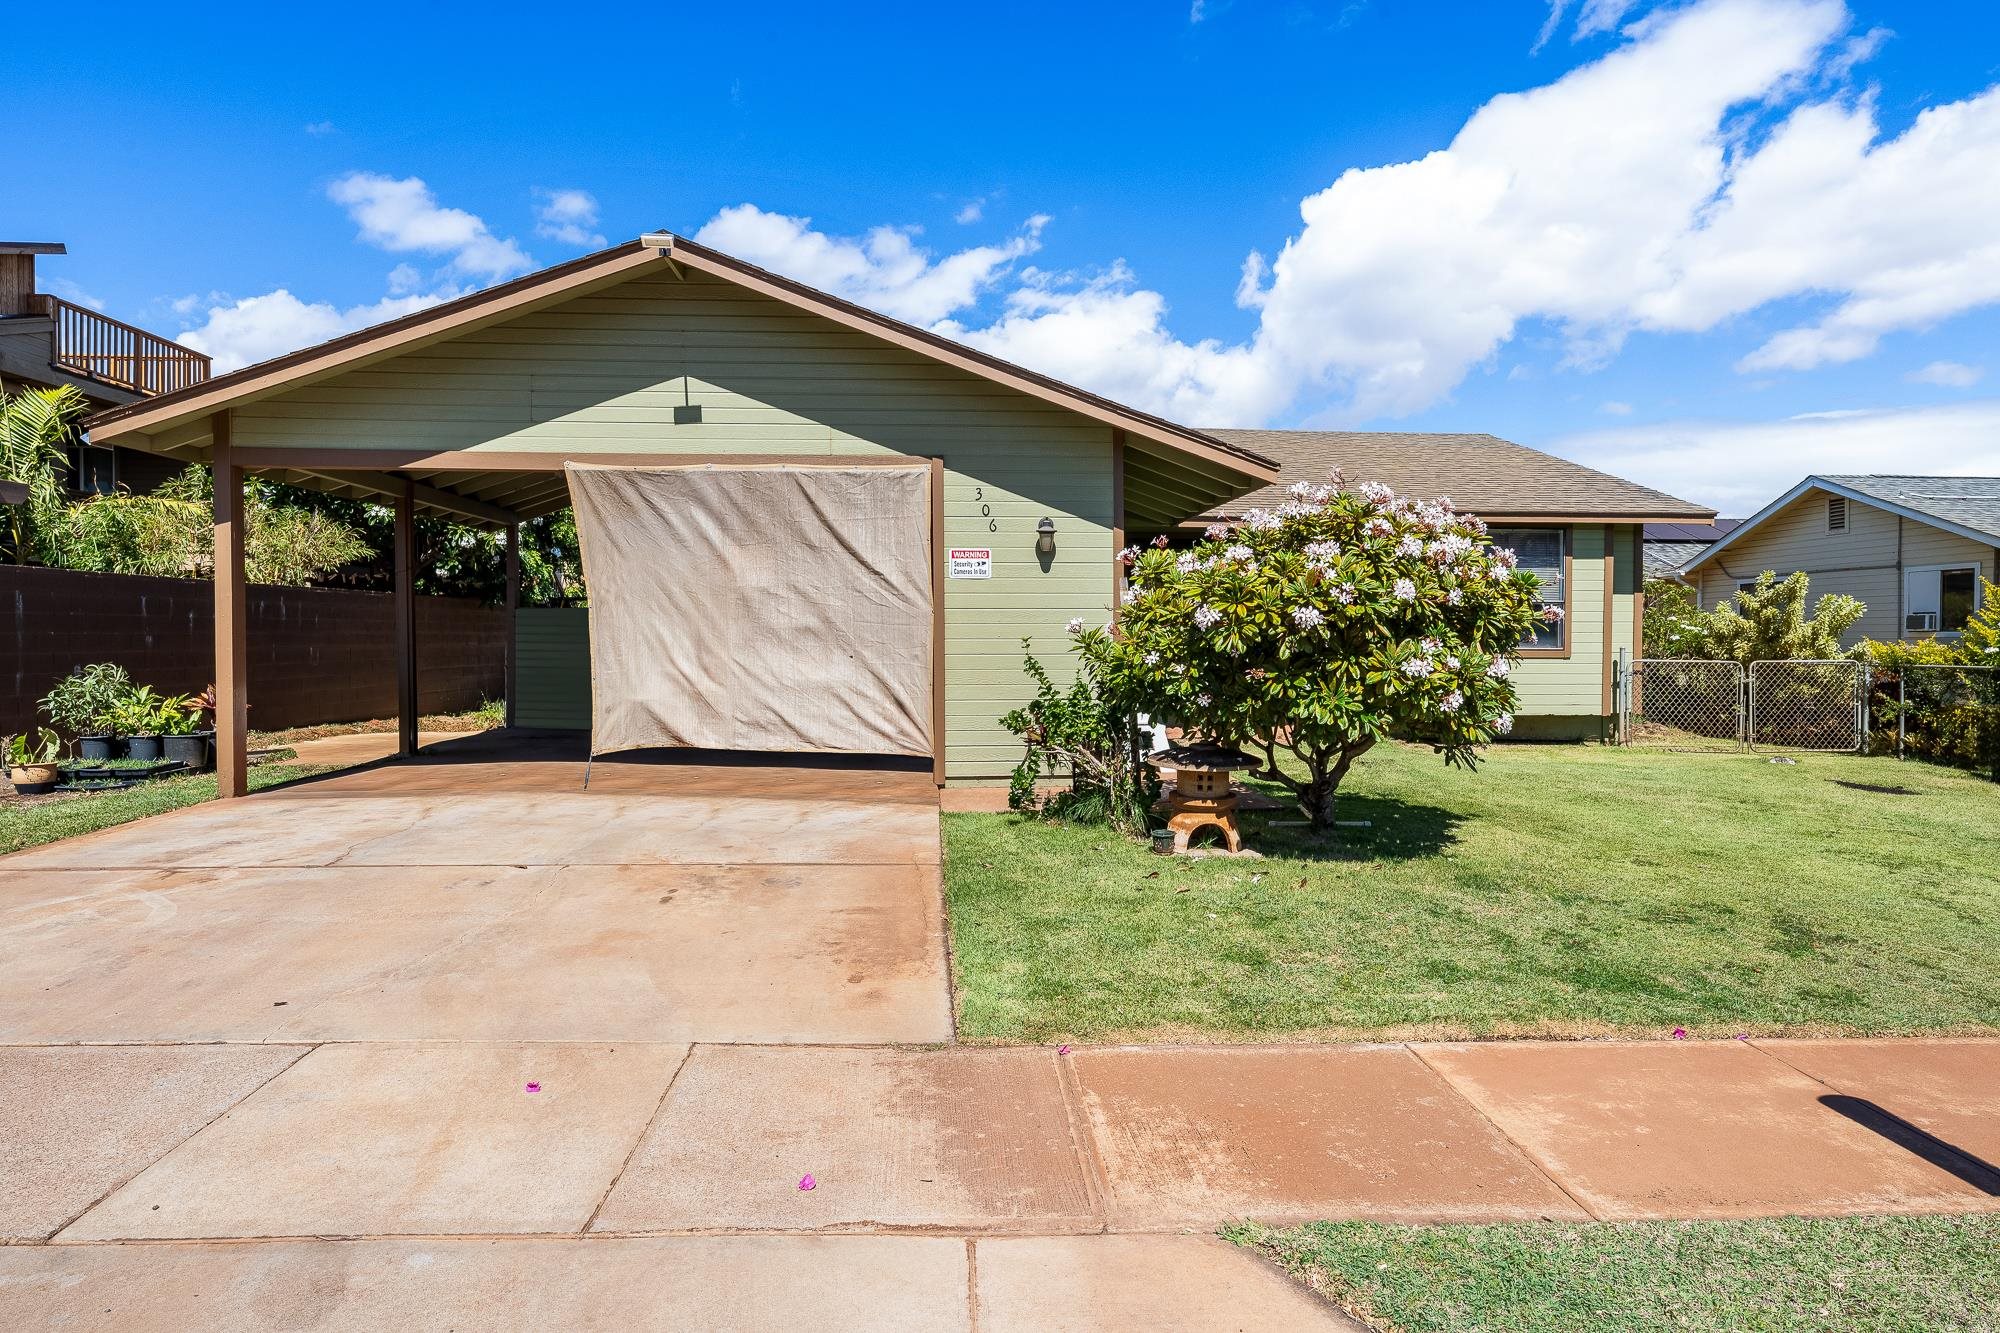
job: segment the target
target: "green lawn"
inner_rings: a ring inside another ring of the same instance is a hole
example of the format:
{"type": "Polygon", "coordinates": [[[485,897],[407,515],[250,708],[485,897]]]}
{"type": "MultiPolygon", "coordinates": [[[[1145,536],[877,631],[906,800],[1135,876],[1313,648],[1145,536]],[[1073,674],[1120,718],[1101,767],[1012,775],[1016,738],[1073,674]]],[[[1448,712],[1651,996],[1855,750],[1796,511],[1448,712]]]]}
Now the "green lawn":
{"type": "Polygon", "coordinates": [[[1267,859],[1166,859],[1110,832],[978,813],[945,815],[946,884],[963,1035],[974,1040],[1212,1037],[1662,1034],[1680,1025],[1696,1035],[1961,1031],[2000,1028],[2000,788],[1957,771],[1885,759],[1809,755],[1783,766],[1759,756],[1658,754],[1592,746],[1502,746],[1475,774],[1446,768],[1429,750],[1387,746],[1366,757],[1348,779],[1340,817],[1373,820],[1334,848],[1310,844],[1301,828],[1266,828],[1251,837],[1267,859]]]}
{"type": "MultiPolygon", "coordinates": [[[[69,797],[53,801],[0,805],[0,854],[17,851],[214,799],[216,795],[216,779],[212,774],[165,778],[124,789],[69,797]]],[[[329,766],[271,763],[253,767],[247,775],[252,792],[329,770],[329,766]]]]}
{"type": "Polygon", "coordinates": [[[1554,1333],[1674,1330],[1695,1333],[1963,1333],[1995,1329],[2000,1312],[2000,1216],[1784,1218],[1747,1221],[1413,1227],[1360,1223],[1316,1224],[1280,1232],[1249,1225],[1227,1229],[1228,1238],[1264,1249],[1292,1274],[1375,1328],[1405,1333],[1554,1333]]]}

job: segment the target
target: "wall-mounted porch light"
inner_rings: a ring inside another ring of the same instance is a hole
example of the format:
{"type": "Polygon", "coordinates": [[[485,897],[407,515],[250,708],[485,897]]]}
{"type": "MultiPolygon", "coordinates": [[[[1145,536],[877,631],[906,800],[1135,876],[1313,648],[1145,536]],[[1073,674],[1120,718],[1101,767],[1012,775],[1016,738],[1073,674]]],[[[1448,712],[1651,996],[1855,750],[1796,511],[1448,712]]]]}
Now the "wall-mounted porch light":
{"type": "Polygon", "coordinates": [[[1037,535],[1036,548],[1037,554],[1044,557],[1053,556],[1055,549],[1055,525],[1052,519],[1045,516],[1038,523],[1036,529],[1037,535]]]}

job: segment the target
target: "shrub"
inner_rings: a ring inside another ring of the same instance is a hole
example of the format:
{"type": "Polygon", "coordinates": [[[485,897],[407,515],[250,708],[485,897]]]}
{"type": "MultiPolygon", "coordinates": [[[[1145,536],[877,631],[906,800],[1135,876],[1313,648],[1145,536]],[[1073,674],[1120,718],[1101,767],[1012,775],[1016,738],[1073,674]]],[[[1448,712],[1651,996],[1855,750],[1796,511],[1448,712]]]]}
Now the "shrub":
{"type": "Polygon", "coordinates": [[[1124,551],[1132,588],[1115,633],[1074,624],[1071,631],[1105,698],[1123,709],[1172,717],[1191,733],[1219,743],[1257,746],[1316,830],[1332,826],[1336,791],[1354,761],[1391,733],[1429,743],[1451,764],[1473,765],[1477,746],[1511,730],[1516,696],[1510,678],[1512,653],[1535,623],[1535,578],[1516,569],[1513,552],[1493,549],[1479,520],[1455,512],[1448,499],[1419,503],[1376,483],[1345,490],[1337,472],[1326,487],[1300,483],[1279,510],[1249,512],[1236,532],[1217,524],[1190,550],[1124,551]],[[1277,750],[1293,755],[1305,776],[1280,769],[1277,750]]]}
{"type": "Polygon", "coordinates": [[[1097,657],[1086,653],[1080,660],[1076,677],[1068,687],[1057,686],[1030,650],[1023,667],[1037,688],[1034,698],[1025,706],[1001,717],[1001,724],[1026,743],[1026,753],[1013,772],[1009,796],[1010,808],[1076,822],[1107,822],[1131,832],[1144,832],[1149,805],[1158,797],[1157,775],[1145,762],[1135,714],[1107,692],[1097,657]],[[1071,789],[1043,799],[1038,792],[1039,780],[1067,773],[1071,780],[1071,789]]]}
{"type": "Polygon", "coordinates": [[[133,687],[125,668],[112,663],[98,663],[77,668],[39,701],[39,708],[56,728],[72,736],[105,734],[111,731],[118,704],[133,687]]]}
{"type": "Polygon", "coordinates": [[[1701,628],[1706,644],[1706,655],[1745,664],[1763,660],[1809,660],[1841,657],[1840,637],[1866,613],[1865,603],[1844,594],[1825,594],[1817,600],[1809,618],[1805,611],[1810,582],[1805,572],[1796,572],[1780,581],[1773,571],[1764,571],[1752,586],[1702,618],[1701,628]]]}
{"type": "Polygon", "coordinates": [[[1696,605],[1694,590],[1684,584],[1658,578],[1644,584],[1645,607],[1642,655],[1654,659],[1703,658],[1708,656],[1707,617],[1696,605]]]}

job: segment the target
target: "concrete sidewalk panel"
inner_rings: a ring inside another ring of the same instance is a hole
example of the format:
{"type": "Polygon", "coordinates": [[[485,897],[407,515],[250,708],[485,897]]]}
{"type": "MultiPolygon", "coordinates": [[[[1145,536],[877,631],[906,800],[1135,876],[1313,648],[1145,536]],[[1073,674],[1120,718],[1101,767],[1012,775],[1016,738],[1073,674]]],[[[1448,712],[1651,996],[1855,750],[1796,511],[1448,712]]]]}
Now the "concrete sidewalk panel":
{"type": "Polygon", "coordinates": [[[91,1210],[61,1234],[60,1240],[577,1232],[582,1229],[652,1115],[686,1047],[634,1044],[607,1045],[324,1045],[91,1210]]]}
{"type": "Polygon", "coordinates": [[[1211,1236],[1105,1236],[981,1240],[975,1246],[979,1326],[983,1333],[1121,1333],[1132,1330],[1166,1333],[1175,1330],[1358,1330],[1356,1324],[1249,1253],[1211,1236]]]}
{"type": "Polygon", "coordinates": [[[303,1046],[63,1046],[0,1048],[0,1241],[43,1239],[229,1109],[306,1052],[303,1046]]]}
{"type": "Polygon", "coordinates": [[[104,1329],[128,1333],[181,1333],[189,1329],[250,1333],[273,1329],[355,1330],[436,1329],[519,1330],[731,1330],[808,1328],[846,1333],[950,1333],[968,1328],[965,1245],[958,1239],[847,1236],[461,1240],[276,1241],[247,1243],[0,1248],[0,1327],[104,1329]]]}
{"type": "Polygon", "coordinates": [[[593,1228],[604,1231],[946,1227],[980,1231],[1066,1231],[1097,1225],[1050,1052],[1042,1050],[899,1050],[760,1047],[698,1047],[593,1228]],[[815,1189],[798,1188],[806,1174],[815,1176],[815,1189]]]}
{"type": "Polygon", "coordinates": [[[1575,1218],[1583,1215],[1467,1103],[1403,1047],[1133,1048],[1082,1051],[1071,1058],[1108,1183],[1108,1214],[1112,1229],[1151,1230],[1182,1226],[1208,1227],[1243,1215],[1274,1223],[1339,1217],[1403,1221],[1575,1218]]]}
{"type": "Polygon", "coordinates": [[[1893,1141],[1823,1106],[1824,1086],[1745,1043],[1514,1043],[1426,1046],[1423,1054],[1572,1192],[1605,1219],[1965,1210],[1979,1207],[1986,1196],[1893,1141]]]}
{"type": "Polygon", "coordinates": [[[2000,1039],[1896,1040],[1759,1040],[1754,1044],[1847,1096],[1870,1101],[2000,1175],[2000,1039]]]}

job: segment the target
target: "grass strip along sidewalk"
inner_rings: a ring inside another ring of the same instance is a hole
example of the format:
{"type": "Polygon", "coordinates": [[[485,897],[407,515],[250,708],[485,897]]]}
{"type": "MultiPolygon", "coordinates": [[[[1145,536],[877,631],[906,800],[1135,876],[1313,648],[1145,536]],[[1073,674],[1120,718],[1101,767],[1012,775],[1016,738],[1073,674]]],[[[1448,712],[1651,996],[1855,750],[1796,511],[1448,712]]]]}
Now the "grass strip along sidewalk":
{"type": "Polygon", "coordinates": [[[1278,816],[1249,835],[1264,860],[1162,858],[1109,830],[978,813],[944,816],[947,891],[962,1035],[973,1040],[1251,1039],[1308,1034],[1329,1038],[1692,1033],[1698,1036],[1971,1033],[2000,1027],[2000,877],[1992,860],[2000,787],[1975,776],[1914,762],[1814,754],[1776,765],[1759,756],[1644,753],[1596,746],[1497,746],[1476,773],[1447,769],[1428,749],[1383,745],[1359,763],[1344,789],[1340,818],[1372,821],[1320,846],[1278,816]]]}
{"type": "MultiPolygon", "coordinates": [[[[0,804],[0,854],[15,852],[212,800],[216,798],[217,784],[214,774],[162,778],[123,789],[0,804]]],[[[330,770],[329,766],[278,762],[253,766],[248,775],[250,791],[257,791],[330,770]]]]}
{"type": "Polygon", "coordinates": [[[1783,1218],[1742,1221],[1421,1226],[1323,1222],[1280,1231],[1245,1223],[1225,1230],[1225,1238],[1263,1251],[1299,1280],[1374,1328],[1402,1333],[1551,1333],[1675,1330],[1690,1333],[1969,1333],[1996,1328],[2000,1312],[2000,1215],[1930,1217],[1783,1218]]]}

